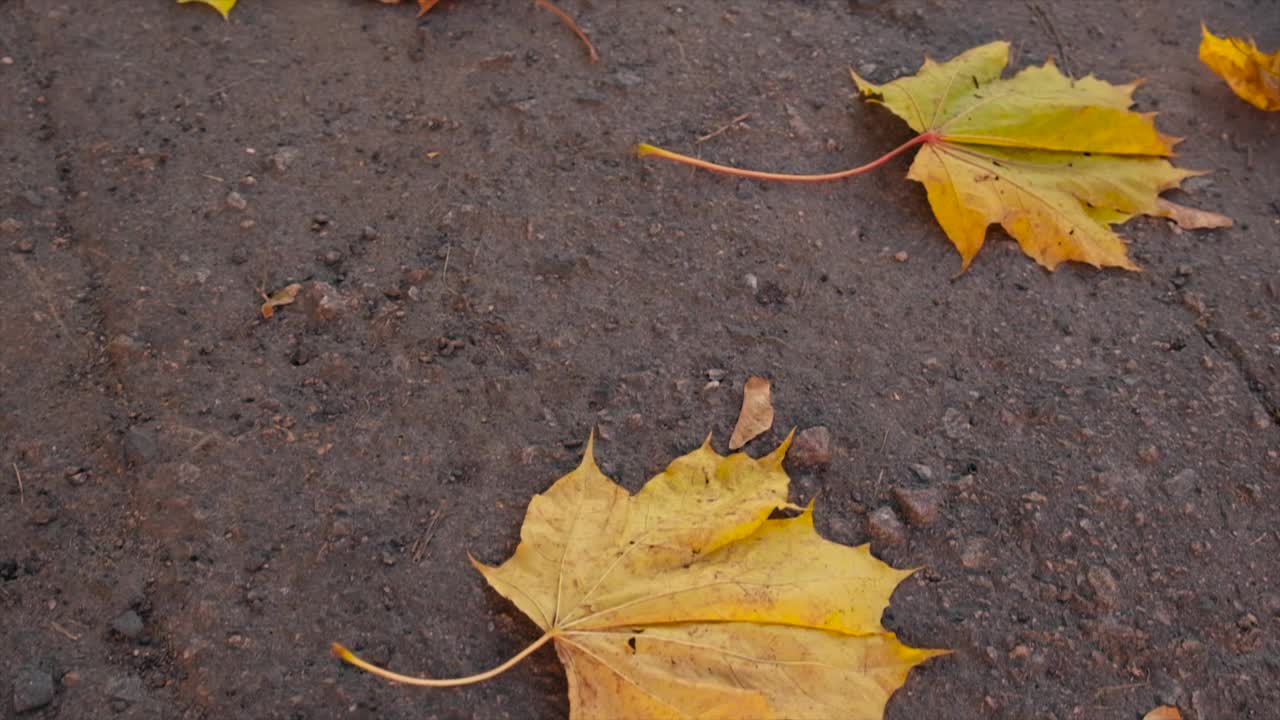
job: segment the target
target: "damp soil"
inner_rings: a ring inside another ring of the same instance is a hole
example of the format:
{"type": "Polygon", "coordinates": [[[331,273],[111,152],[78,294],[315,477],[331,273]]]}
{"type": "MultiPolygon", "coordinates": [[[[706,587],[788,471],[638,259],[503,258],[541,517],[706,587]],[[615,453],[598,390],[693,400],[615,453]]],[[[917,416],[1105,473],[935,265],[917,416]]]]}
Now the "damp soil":
{"type": "Polygon", "coordinates": [[[558,20],[528,2],[444,1],[427,17],[373,2],[242,1],[227,23],[201,5],[8,0],[0,15],[0,718],[566,718],[566,681],[549,647],[488,684],[438,692],[392,686],[334,661],[327,645],[339,639],[379,664],[435,676],[464,675],[496,665],[537,638],[537,628],[482,582],[466,555],[497,563],[514,549],[527,500],[574,466],[593,428],[600,467],[631,490],[710,434],[723,452],[747,376],[771,378],[778,421],[749,451],[763,454],[791,428],[826,427],[831,459],[790,466],[795,499],[817,497],[820,532],[919,572],[899,588],[884,622],[910,644],[955,651],[918,668],[890,704],[887,718],[1137,718],[1162,703],[1194,720],[1273,718],[1280,703],[1280,253],[1280,117],[1243,105],[1195,59],[1200,23],[1280,48],[1280,16],[1272,2],[968,3],[945,0],[738,0],[732,3],[563,0],[602,52],[595,66],[558,20]],[[1134,219],[1122,229],[1142,273],[1039,268],[998,230],[965,275],[900,157],[870,177],[809,187],[760,184],[634,159],[630,145],[645,140],[718,161],[800,173],[840,169],[872,159],[910,137],[896,117],[853,98],[848,69],[880,82],[1001,37],[1011,41],[1017,67],[1053,57],[1071,74],[1145,80],[1137,102],[1182,142],[1179,163],[1210,170],[1177,199],[1235,217],[1234,229],[1181,233],[1163,220],[1134,219]],[[260,293],[303,283],[300,300],[263,320],[260,293]]]}

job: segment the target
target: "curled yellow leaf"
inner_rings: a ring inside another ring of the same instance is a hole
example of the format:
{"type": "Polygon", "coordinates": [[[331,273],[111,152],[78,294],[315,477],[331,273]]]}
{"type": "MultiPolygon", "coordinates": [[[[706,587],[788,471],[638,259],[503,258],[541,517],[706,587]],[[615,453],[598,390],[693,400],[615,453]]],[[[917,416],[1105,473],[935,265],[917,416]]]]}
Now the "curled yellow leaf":
{"type": "Polygon", "coordinates": [[[1202,22],[1202,41],[1198,52],[1201,61],[1226,81],[1233,91],[1241,98],[1261,109],[1271,111],[1280,111],[1280,50],[1269,55],[1262,52],[1252,40],[1229,37],[1216,37],[1202,22]]]}
{"type": "Polygon", "coordinates": [[[199,2],[210,6],[214,8],[223,16],[224,20],[229,19],[229,12],[235,5],[238,0],[177,0],[178,3],[183,4],[193,2],[199,2]]]}
{"type": "Polygon", "coordinates": [[[270,319],[274,314],[276,308],[294,303],[299,292],[302,288],[302,285],[298,283],[293,283],[273,293],[267,297],[261,307],[261,313],[264,319],[270,319]]]}

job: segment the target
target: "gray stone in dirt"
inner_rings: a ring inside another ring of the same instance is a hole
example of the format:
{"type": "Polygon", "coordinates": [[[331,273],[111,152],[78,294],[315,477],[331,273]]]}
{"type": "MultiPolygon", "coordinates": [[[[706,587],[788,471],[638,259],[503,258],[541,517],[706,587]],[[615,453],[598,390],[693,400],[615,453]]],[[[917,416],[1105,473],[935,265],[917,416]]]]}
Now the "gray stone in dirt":
{"type": "Polygon", "coordinates": [[[136,676],[122,676],[108,679],[105,685],[104,691],[108,698],[134,704],[142,702],[145,698],[145,692],[142,679],[136,676]]]}
{"type": "Polygon", "coordinates": [[[1116,608],[1120,602],[1120,587],[1110,570],[1102,566],[1093,566],[1086,571],[1086,578],[1094,593],[1098,605],[1103,609],[1110,610],[1116,608]]]}
{"type": "Polygon", "coordinates": [[[117,633],[123,637],[130,639],[137,639],[142,633],[144,629],[144,622],[141,616],[134,610],[130,609],[119,615],[111,621],[111,628],[117,633]]]}
{"type": "Polygon", "coordinates": [[[825,466],[830,463],[832,442],[830,430],[824,426],[815,426],[801,431],[796,437],[787,453],[787,458],[795,468],[816,468],[825,466]]]}
{"type": "Polygon", "coordinates": [[[124,458],[127,465],[132,466],[141,465],[155,458],[158,451],[158,445],[156,436],[153,430],[136,426],[130,428],[126,433],[124,439],[124,458]]]}
{"type": "Polygon", "coordinates": [[[1180,471],[1163,482],[1164,491],[1172,498],[1184,498],[1192,494],[1199,484],[1198,473],[1193,469],[1188,468],[1180,471]]]}
{"type": "Polygon", "coordinates": [[[343,308],[343,300],[338,290],[331,284],[324,282],[314,282],[307,285],[301,292],[301,304],[306,315],[310,320],[318,322],[325,322],[334,320],[339,316],[343,308]]]}
{"type": "Polygon", "coordinates": [[[909,465],[909,469],[916,478],[922,482],[929,483],[934,482],[935,474],[932,468],[926,464],[917,463],[909,465]]]}
{"type": "Polygon", "coordinates": [[[961,440],[967,438],[971,433],[972,427],[969,418],[962,412],[954,408],[947,408],[944,413],[942,421],[944,435],[951,440],[961,440]]]}
{"type": "Polygon", "coordinates": [[[19,668],[14,678],[13,687],[13,704],[15,713],[22,713],[41,708],[52,702],[55,692],[54,682],[51,674],[39,668],[27,666],[19,668]]]}
{"type": "Polygon", "coordinates": [[[909,488],[897,487],[892,490],[894,498],[898,506],[910,524],[917,526],[927,526],[936,522],[940,514],[942,495],[937,488],[909,488]]]}
{"type": "Polygon", "coordinates": [[[35,243],[29,238],[22,238],[13,243],[13,250],[18,253],[23,254],[29,254],[33,252],[35,248],[35,243]]]}
{"type": "Polygon", "coordinates": [[[867,525],[868,533],[876,544],[884,546],[894,546],[904,543],[907,539],[907,529],[891,507],[885,506],[874,511],[868,516],[867,525]]]}

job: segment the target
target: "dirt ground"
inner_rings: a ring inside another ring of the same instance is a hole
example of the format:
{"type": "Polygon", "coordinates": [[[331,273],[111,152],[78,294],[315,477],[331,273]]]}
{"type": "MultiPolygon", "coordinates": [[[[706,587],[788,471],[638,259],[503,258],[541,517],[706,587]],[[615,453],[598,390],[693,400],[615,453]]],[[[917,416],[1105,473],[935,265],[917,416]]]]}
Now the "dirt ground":
{"type": "Polygon", "coordinates": [[[0,0],[0,143],[0,717],[45,718],[565,718],[565,679],[550,648],[488,684],[440,692],[396,687],[339,664],[326,651],[334,639],[399,670],[453,677],[492,667],[536,639],[538,630],[471,570],[465,553],[496,563],[513,551],[527,500],[573,466],[592,427],[602,468],[632,490],[711,432],[722,452],[748,375],[771,378],[779,420],[750,450],[760,455],[793,427],[827,426],[834,440],[828,467],[793,471],[793,498],[818,497],[821,532],[846,544],[867,542],[870,514],[899,506],[894,490],[926,489],[942,501],[936,522],[906,525],[904,542],[872,546],[890,564],[926,568],[901,586],[884,621],[912,645],[956,650],[919,668],[890,704],[888,718],[1138,718],[1160,702],[1178,705],[1189,719],[1275,718],[1280,702],[1280,144],[1280,116],[1249,108],[1196,61],[1200,22],[1280,48],[1280,15],[1273,0],[974,4],[947,0],[737,0],[731,3],[564,0],[604,55],[596,66],[553,16],[521,0],[444,1],[428,18],[373,2],[243,1],[227,22],[197,4],[0,0]],[[880,82],[1001,37],[1013,41],[1016,67],[1054,57],[1073,74],[1148,81],[1138,95],[1166,132],[1185,137],[1179,163],[1216,172],[1190,182],[1182,201],[1234,216],[1233,230],[1181,233],[1165,221],[1138,219],[1122,228],[1144,273],[1041,270],[998,230],[965,276],[901,157],[872,177],[816,187],[759,185],[632,158],[628,147],[645,140],[720,161],[795,172],[839,169],[874,158],[910,136],[901,121],[852,97],[848,67],[880,82]],[[259,292],[309,282],[304,300],[263,321],[259,292]]]}

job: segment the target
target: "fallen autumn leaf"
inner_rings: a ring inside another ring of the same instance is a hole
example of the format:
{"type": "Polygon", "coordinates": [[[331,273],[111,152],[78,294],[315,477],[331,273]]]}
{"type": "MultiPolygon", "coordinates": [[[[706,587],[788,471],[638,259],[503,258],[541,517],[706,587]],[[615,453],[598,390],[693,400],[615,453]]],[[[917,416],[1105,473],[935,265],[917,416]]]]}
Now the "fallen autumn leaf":
{"type": "Polygon", "coordinates": [[[845,171],[814,175],[791,175],[744,170],[714,164],[645,144],[636,147],[639,156],[652,155],[721,173],[767,180],[811,182],[841,179],[868,172],[913,147],[922,145],[907,176],[925,185],[934,214],[959,253],[965,270],[984,243],[988,226],[997,222],[1017,241],[1024,252],[1051,271],[1065,260],[1136,270],[1124,243],[1109,227],[1141,214],[1167,217],[1186,228],[1229,227],[1231,218],[1175,204],[1158,196],[1199,172],[1176,168],[1166,160],[1177,140],[1155,130],[1152,114],[1129,111],[1137,83],[1116,86],[1092,76],[1073,80],[1061,74],[1052,62],[1022,70],[1011,78],[1001,78],[1010,50],[1007,42],[995,42],[970,50],[943,64],[927,59],[917,74],[878,86],[852,74],[861,93],[901,117],[919,135],[871,163],[845,171]]]}
{"type": "Polygon", "coordinates": [[[580,466],[530,502],[515,554],[498,568],[471,561],[487,580],[545,632],[539,639],[500,667],[468,678],[438,680],[405,676],[370,665],[336,643],[332,651],[343,660],[387,679],[421,686],[444,687],[483,681],[503,672],[548,642],[553,642],[568,676],[571,720],[606,718],[760,718],[880,720],[887,702],[913,666],[947,651],[909,648],[879,624],[895,586],[915,571],[894,569],[872,557],[868,546],[848,547],[821,538],[814,529],[813,505],[794,518],[772,518],[774,511],[788,508],[788,478],[781,467],[789,440],[760,460],[740,453],[723,458],[707,445],[674,461],[633,496],[599,472],[590,441],[580,466]]]}
{"type": "Polygon", "coordinates": [[[1199,51],[1200,60],[1224,80],[1239,97],[1261,109],[1271,111],[1280,111],[1280,49],[1269,55],[1261,52],[1254,41],[1231,37],[1220,38],[1212,34],[1202,22],[1202,39],[1199,51]]]}

